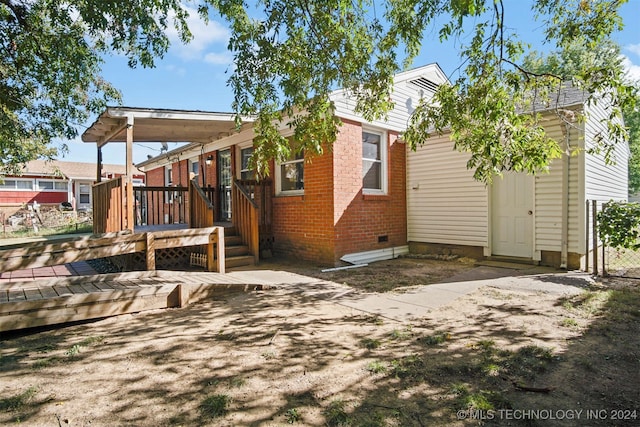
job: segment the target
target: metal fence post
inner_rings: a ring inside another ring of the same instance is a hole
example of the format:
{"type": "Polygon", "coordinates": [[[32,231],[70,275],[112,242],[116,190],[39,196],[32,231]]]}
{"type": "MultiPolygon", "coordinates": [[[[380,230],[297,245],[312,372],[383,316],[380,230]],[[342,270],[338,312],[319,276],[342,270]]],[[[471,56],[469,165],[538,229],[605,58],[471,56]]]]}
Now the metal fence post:
{"type": "MultiPolygon", "coordinates": [[[[605,254],[606,248],[605,240],[603,240],[602,245],[602,275],[603,277],[607,276],[606,263],[606,258],[605,254]]],[[[602,211],[606,209],[608,205],[608,203],[603,203],[602,207],[602,211]]]]}
{"type": "Polygon", "coordinates": [[[597,201],[592,199],[592,228],[593,250],[593,274],[598,275],[598,248],[597,225],[597,201]]]}
{"type": "Polygon", "coordinates": [[[585,205],[586,205],[585,218],[585,224],[586,228],[585,233],[585,271],[589,273],[589,249],[590,245],[589,245],[590,211],[589,200],[586,200],[585,205]]]}

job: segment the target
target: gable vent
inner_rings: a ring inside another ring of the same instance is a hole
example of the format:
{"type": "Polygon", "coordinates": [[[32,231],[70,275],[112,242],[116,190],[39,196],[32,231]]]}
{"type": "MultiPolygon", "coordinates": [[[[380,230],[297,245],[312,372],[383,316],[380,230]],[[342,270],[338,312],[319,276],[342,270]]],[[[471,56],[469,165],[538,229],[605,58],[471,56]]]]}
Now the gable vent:
{"type": "Polygon", "coordinates": [[[421,77],[410,81],[410,83],[420,88],[432,93],[435,93],[438,88],[438,84],[434,83],[434,82],[423,77],[421,77]]]}

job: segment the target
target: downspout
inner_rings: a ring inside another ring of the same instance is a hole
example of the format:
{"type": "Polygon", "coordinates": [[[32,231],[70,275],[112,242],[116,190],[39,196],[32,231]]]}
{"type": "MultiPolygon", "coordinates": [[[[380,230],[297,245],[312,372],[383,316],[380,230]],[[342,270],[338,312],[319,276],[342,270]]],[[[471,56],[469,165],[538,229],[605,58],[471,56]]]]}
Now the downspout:
{"type": "Polygon", "coordinates": [[[76,204],[74,198],[74,192],[73,188],[74,182],[72,178],[68,176],[67,202],[69,202],[72,206],[74,213],[77,209],[76,204]]]}
{"type": "Polygon", "coordinates": [[[565,152],[563,156],[563,170],[562,193],[561,226],[561,251],[560,268],[567,269],[568,263],[569,229],[569,189],[570,167],[571,148],[570,143],[570,133],[571,127],[570,123],[565,122],[565,152]]]}

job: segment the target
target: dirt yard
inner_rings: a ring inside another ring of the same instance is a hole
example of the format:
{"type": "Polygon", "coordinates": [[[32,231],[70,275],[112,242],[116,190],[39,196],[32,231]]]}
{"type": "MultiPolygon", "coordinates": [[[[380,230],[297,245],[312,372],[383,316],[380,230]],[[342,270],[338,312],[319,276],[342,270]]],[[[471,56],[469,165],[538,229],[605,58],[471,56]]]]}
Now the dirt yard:
{"type": "MultiPolygon", "coordinates": [[[[371,426],[496,425],[627,426],[640,425],[640,289],[636,282],[593,284],[575,281],[584,291],[572,298],[544,293],[483,288],[408,324],[373,316],[288,288],[232,295],[223,300],[195,304],[187,308],[124,316],[43,331],[2,336],[0,344],[0,423],[40,426],[205,426],[371,426]]],[[[317,274],[321,279],[353,284],[360,292],[421,284],[420,277],[430,283],[473,267],[461,261],[396,260],[359,269],[317,274]],[[406,275],[410,268],[423,273],[406,275]]]]}

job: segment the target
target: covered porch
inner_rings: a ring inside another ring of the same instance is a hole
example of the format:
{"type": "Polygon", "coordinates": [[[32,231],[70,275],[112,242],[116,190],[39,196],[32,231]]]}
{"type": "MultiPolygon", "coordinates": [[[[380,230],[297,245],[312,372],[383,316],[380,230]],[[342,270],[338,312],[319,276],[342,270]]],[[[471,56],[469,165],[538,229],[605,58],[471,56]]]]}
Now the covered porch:
{"type": "MultiPolygon", "coordinates": [[[[99,234],[126,230],[137,231],[162,228],[199,228],[215,226],[226,226],[230,236],[237,235],[255,263],[259,258],[260,250],[269,240],[271,221],[271,197],[273,190],[270,180],[259,182],[239,174],[234,148],[238,141],[252,141],[253,133],[252,127],[236,128],[235,114],[229,113],[119,107],[108,107],[82,136],[84,142],[96,143],[97,151],[96,182],[92,189],[93,197],[94,233],[99,234]],[[105,181],[101,180],[102,150],[109,142],[122,144],[127,174],[105,181]],[[133,154],[134,143],[156,143],[166,147],[168,142],[185,142],[184,146],[134,165],[133,154]],[[134,172],[147,174],[146,186],[134,186],[132,180],[134,172]],[[159,161],[164,161],[163,166],[158,167],[159,161]]],[[[242,119],[250,124],[252,119],[242,119]]]]}

